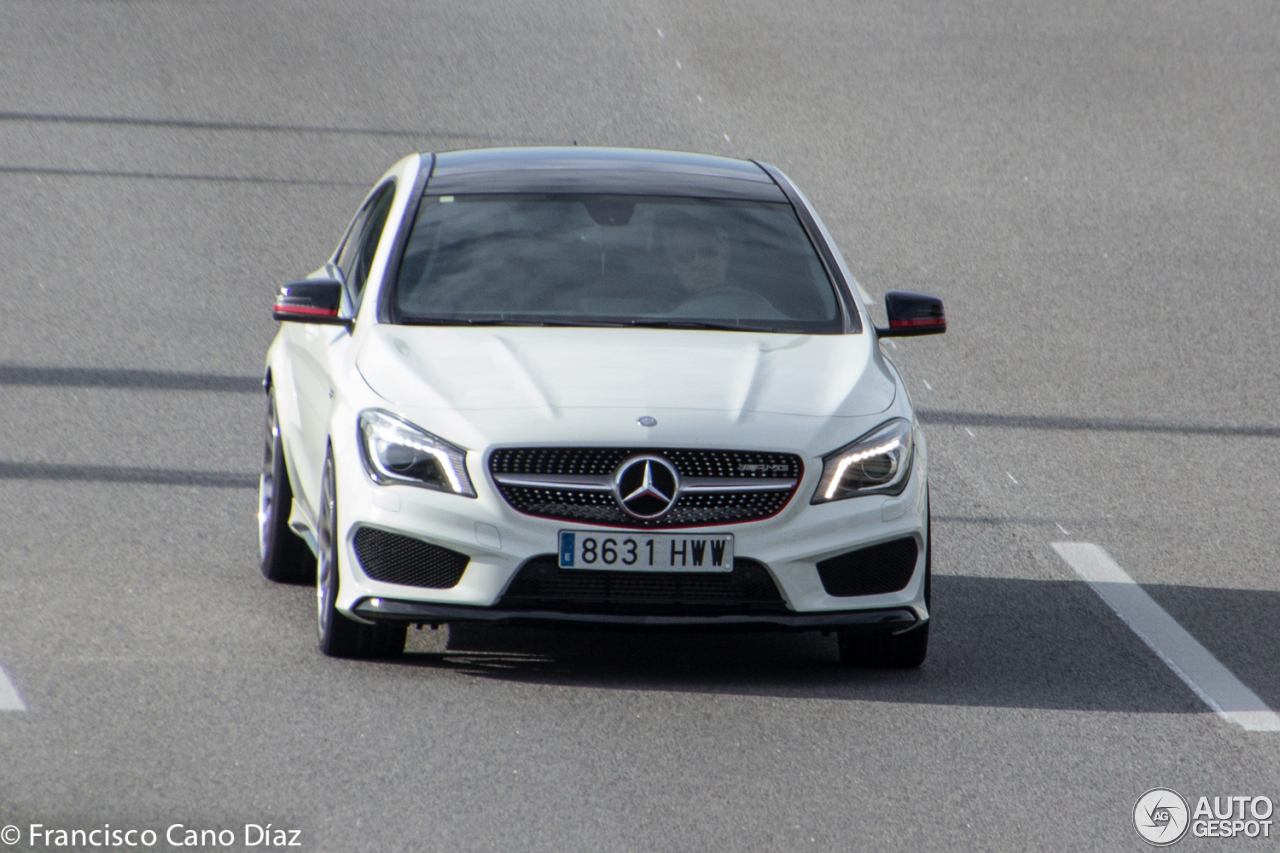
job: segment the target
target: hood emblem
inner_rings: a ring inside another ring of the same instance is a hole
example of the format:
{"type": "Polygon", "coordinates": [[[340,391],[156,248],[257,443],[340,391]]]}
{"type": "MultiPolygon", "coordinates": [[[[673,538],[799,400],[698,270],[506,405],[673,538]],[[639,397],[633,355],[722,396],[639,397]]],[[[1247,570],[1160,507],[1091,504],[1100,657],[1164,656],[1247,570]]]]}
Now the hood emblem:
{"type": "Polygon", "coordinates": [[[637,419],[638,424],[645,427],[652,427],[657,425],[657,419],[650,416],[643,416],[637,419]]]}
{"type": "Polygon", "coordinates": [[[613,491],[618,502],[629,515],[642,520],[652,520],[665,515],[676,503],[680,490],[679,474],[671,463],[662,457],[645,455],[632,457],[624,461],[615,472],[613,478],[613,491]]]}

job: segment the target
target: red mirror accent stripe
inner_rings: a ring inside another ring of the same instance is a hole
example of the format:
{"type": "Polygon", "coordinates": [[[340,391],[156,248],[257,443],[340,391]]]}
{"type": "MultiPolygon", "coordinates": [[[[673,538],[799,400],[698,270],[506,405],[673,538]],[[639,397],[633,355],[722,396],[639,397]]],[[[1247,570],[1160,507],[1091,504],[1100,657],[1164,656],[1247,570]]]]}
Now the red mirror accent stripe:
{"type": "Polygon", "coordinates": [[[945,318],[921,318],[917,319],[899,319],[891,320],[889,325],[892,328],[945,325],[946,321],[945,318]]]}
{"type": "Polygon", "coordinates": [[[337,316],[339,310],[308,306],[296,306],[275,304],[273,311],[284,314],[292,314],[312,316],[337,316]]]}

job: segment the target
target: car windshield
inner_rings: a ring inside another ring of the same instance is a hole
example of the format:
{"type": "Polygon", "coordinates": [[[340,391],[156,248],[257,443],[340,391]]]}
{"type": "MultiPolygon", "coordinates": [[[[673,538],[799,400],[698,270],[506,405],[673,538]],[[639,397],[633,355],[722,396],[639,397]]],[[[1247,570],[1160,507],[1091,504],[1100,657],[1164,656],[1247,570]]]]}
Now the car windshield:
{"type": "Polygon", "coordinates": [[[424,196],[401,264],[393,300],[397,320],[406,323],[688,327],[798,333],[840,333],[843,327],[834,287],[790,204],[782,203],[617,195],[495,195],[424,196]]]}

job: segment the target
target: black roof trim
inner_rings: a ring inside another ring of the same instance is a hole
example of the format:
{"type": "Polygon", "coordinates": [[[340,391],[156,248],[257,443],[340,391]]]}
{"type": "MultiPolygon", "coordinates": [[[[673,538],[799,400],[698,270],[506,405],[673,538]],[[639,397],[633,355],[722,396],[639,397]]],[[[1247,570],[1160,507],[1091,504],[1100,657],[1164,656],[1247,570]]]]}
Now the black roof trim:
{"type": "Polygon", "coordinates": [[[648,195],[786,202],[787,197],[761,168],[752,162],[714,156],[664,151],[577,147],[544,147],[470,150],[438,154],[425,192],[438,194],[499,193],[551,193],[648,195]]]}

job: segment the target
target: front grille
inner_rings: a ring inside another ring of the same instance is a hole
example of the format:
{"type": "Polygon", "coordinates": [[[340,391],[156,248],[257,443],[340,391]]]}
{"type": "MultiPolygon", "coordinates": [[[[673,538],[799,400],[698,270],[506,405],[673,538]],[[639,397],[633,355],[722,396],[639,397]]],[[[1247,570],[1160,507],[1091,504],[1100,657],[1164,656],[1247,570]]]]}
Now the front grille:
{"type": "Polygon", "coordinates": [[[612,475],[620,463],[630,456],[641,454],[660,455],[671,461],[682,477],[714,477],[737,478],[748,481],[754,478],[781,477],[800,478],[803,466],[799,457],[793,454],[691,449],[613,448],[508,448],[495,451],[489,460],[493,474],[612,475]]]}
{"type": "Polygon", "coordinates": [[[646,615],[716,615],[787,612],[786,606],[770,574],[763,565],[753,560],[737,558],[731,572],[705,573],[665,572],[636,572],[559,569],[556,555],[541,555],[526,562],[495,607],[510,610],[646,615]]]}
{"type": "Polygon", "coordinates": [[[413,538],[368,527],[360,527],[354,538],[355,551],[364,572],[370,579],[403,585],[439,589],[451,588],[457,585],[469,561],[469,556],[413,538]]]}
{"type": "Polygon", "coordinates": [[[907,586],[915,570],[918,551],[914,538],[903,538],[839,555],[817,563],[819,575],[826,592],[833,596],[858,596],[880,594],[899,591],[907,586]]]}
{"type": "Polygon", "coordinates": [[[646,521],[633,518],[619,507],[612,493],[578,491],[567,489],[539,489],[511,486],[500,486],[504,496],[513,507],[523,513],[558,519],[627,527],[694,526],[749,521],[774,515],[784,507],[791,497],[791,492],[692,494],[682,495],[670,512],[659,519],[646,521]]]}
{"type": "Polygon", "coordinates": [[[656,519],[636,519],[621,508],[612,492],[572,487],[514,485],[498,482],[498,489],[510,505],[521,513],[557,519],[613,526],[647,528],[699,526],[754,521],[780,513],[794,495],[795,487],[766,491],[746,491],[755,481],[789,479],[798,484],[803,472],[802,460],[794,454],[720,450],[627,448],[509,448],[495,451],[489,460],[492,475],[610,477],[626,458],[640,454],[662,456],[671,462],[683,480],[702,478],[735,481],[721,484],[713,490],[685,491],[666,515],[656,519]]]}

